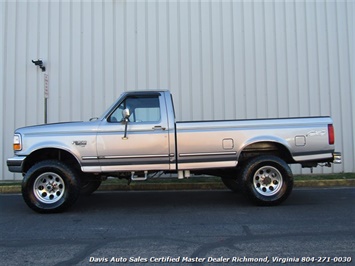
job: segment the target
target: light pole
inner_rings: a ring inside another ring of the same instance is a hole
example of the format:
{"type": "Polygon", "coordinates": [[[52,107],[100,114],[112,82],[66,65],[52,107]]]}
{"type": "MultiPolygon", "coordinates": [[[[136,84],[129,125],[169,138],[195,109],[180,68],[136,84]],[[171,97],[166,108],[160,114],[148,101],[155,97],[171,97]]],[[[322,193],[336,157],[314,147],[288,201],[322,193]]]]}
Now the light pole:
{"type": "Polygon", "coordinates": [[[46,71],[46,67],[45,67],[43,62],[42,59],[38,59],[36,60],[32,60],[32,64],[33,63],[41,69],[44,74],[44,123],[47,124],[47,111],[48,113],[47,107],[47,103],[49,96],[49,80],[48,73],[44,72],[46,71]]]}

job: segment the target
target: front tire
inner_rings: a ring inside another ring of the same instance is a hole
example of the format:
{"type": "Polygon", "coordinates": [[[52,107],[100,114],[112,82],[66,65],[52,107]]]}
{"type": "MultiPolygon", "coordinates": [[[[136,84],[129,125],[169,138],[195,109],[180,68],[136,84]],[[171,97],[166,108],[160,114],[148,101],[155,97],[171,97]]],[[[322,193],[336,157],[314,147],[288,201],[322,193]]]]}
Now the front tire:
{"type": "Polygon", "coordinates": [[[36,212],[43,213],[48,213],[61,212],[67,209],[75,203],[79,196],[80,192],[80,183],[76,175],[76,171],[62,162],[55,160],[46,160],[33,165],[26,174],[22,183],[22,195],[27,205],[36,212]]]}
{"type": "Polygon", "coordinates": [[[83,196],[89,196],[97,190],[100,186],[102,182],[99,178],[93,175],[88,174],[86,175],[82,175],[81,178],[81,189],[80,194],[83,196]]]}
{"type": "Polygon", "coordinates": [[[278,157],[270,155],[262,155],[264,156],[259,156],[252,159],[246,164],[242,172],[243,188],[245,193],[255,204],[265,206],[271,206],[278,205],[285,201],[291,193],[293,186],[293,174],[287,163],[278,157]]]}

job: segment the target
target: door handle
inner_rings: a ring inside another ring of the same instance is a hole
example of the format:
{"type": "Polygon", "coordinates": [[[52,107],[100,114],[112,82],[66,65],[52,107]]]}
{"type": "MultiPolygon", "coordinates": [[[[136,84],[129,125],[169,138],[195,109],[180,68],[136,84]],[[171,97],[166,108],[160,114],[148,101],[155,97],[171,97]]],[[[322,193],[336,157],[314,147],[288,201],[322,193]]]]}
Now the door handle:
{"type": "Polygon", "coordinates": [[[161,126],[155,126],[151,129],[156,130],[166,130],[166,128],[161,126]]]}

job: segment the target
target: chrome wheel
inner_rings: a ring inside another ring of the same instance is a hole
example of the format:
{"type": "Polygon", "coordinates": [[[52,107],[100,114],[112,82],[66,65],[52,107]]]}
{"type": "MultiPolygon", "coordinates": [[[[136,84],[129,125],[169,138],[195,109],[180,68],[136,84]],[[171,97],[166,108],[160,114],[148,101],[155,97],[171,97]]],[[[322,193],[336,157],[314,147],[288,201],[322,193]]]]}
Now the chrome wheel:
{"type": "Polygon", "coordinates": [[[243,184],[243,192],[256,204],[262,206],[273,206],[278,205],[285,201],[291,193],[293,186],[293,175],[287,163],[277,156],[271,155],[261,155],[251,159],[245,164],[241,173],[243,184]]]}
{"type": "Polygon", "coordinates": [[[263,166],[256,171],[253,178],[253,185],[255,190],[260,194],[264,196],[272,196],[278,193],[281,189],[283,185],[283,179],[281,174],[277,168],[270,166],[263,166]]]}
{"type": "Polygon", "coordinates": [[[51,172],[46,172],[37,177],[33,185],[33,193],[37,200],[41,202],[46,204],[50,204],[54,203],[58,201],[63,197],[65,189],[65,184],[63,179],[58,174],[51,172]]]}
{"type": "Polygon", "coordinates": [[[41,213],[55,213],[64,211],[73,205],[79,197],[80,191],[80,181],[77,176],[78,172],[73,168],[65,163],[57,160],[44,160],[33,165],[26,173],[22,182],[22,195],[24,200],[29,207],[35,211],[41,213]]]}

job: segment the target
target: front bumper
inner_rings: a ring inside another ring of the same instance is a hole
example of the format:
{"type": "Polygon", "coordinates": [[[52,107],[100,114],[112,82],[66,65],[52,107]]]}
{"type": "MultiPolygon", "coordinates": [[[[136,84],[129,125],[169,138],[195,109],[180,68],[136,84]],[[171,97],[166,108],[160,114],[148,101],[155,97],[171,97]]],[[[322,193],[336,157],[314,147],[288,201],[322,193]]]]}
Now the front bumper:
{"type": "Polygon", "coordinates": [[[340,152],[334,152],[333,155],[333,163],[336,164],[341,164],[342,162],[342,156],[340,152]]]}
{"type": "Polygon", "coordinates": [[[8,158],[7,163],[8,168],[10,172],[15,172],[22,173],[23,165],[23,163],[26,157],[24,156],[14,156],[16,157],[8,158]]]}

